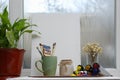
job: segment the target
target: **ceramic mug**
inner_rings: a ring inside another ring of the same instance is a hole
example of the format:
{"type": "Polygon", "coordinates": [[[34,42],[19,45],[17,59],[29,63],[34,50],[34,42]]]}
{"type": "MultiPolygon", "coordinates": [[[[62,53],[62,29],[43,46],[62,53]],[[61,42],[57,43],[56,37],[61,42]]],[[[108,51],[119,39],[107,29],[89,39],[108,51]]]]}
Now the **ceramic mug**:
{"type": "Polygon", "coordinates": [[[35,67],[36,67],[38,71],[42,72],[44,75],[45,76],[55,76],[56,72],[57,64],[57,57],[55,56],[42,56],[42,59],[35,62],[35,67]],[[42,64],[42,69],[39,68],[37,64],[40,63],[42,64]]]}

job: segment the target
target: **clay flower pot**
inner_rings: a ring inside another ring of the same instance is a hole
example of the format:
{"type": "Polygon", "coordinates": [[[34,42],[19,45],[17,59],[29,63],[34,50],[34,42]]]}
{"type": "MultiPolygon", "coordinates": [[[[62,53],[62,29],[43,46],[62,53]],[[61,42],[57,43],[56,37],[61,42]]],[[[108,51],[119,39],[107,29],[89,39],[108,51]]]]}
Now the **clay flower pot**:
{"type": "Polygon", "coordinates": [[[23,59],[24,54],[25,50],[24,49],[10,48],[0,48],[0,77],[2,77],[7,76],[5,77],[10,76],[11,77],[16,76],[20,76],[21,70],[23,59]]]}

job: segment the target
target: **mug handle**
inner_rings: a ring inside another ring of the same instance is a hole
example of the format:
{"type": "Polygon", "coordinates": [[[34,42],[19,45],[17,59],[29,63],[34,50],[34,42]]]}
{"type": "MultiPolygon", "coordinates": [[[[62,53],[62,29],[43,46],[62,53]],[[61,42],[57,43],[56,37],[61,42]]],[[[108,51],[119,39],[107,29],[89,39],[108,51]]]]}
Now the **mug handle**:
{"type": "Polygon", "coordinates": [[[42,60],[39,60],[35,62],[35,66],[37,69],[39,71],[43,73],[45,72],[37,67],[39,66],[37,65],[39,61],[42,65],[42,60]]]}

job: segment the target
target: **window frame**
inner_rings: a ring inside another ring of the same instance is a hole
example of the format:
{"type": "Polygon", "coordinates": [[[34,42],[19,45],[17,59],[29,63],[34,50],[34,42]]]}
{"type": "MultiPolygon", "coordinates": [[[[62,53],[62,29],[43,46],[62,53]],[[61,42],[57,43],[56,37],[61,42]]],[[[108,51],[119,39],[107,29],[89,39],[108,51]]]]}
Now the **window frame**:
{"type": "MultiPolygon", "coordinates": [[[[116,30],[115,35],[116,33],[116,68],[112,68],[108,69],[110,68],[105,69],[109,71],[107,72],[112,72],[112,73],[116,72],[120,72],[120,65],[119,61],[120,57],[119,59],[120,55],[119,52],[120,54],[120,36],[119,38],[120,30],[120,8],[119,10],[120,6],[120,0],[115,0],[116,7],[115,14],[115,18],[116,30]]],[[[15,19],[19,17],[19,18],[23,18],[24,16],[24,0],[9,0],[9,12],[10,16],[9,16],[11,21],[13,22],[15,19]]],[[[31,74],[30,73],[31,69],[22,69],[22,75],[26,76],[25,75],[27,76],[31,74]]],[[[22,44],[24,40],[23,37],[20,42],[22,44]]],[[[24,46],[22,45],[19,47],[24,48],[24,46]]],[[[118,75],[117,73],[113,75],[115,75],[118,76],[120,76],[120,75],[118,75]]]]}

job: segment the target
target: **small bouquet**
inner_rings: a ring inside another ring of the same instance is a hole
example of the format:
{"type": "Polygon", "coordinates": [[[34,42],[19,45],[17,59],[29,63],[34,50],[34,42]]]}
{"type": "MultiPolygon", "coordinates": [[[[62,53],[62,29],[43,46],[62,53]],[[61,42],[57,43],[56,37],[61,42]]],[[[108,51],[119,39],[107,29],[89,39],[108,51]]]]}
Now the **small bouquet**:
{"type": "Polygon", "coordinates": [[[88,53],[88,54],[90,58],[91,63],[95,62],[96,58],[98,54],[102,53],[102,47],[100,47],[99,43],[88,43],[88,44],[84,46],[82,50],[86,53],[88,53]]]}
{"type": "Polygon", "coordinates": [[[89,43],[83,47],[83,51],[87,53],[98,53],[96,54],[101,53],[102,53],[102,47],[99,47],[101,46],[97,43],[89,43]]]}

